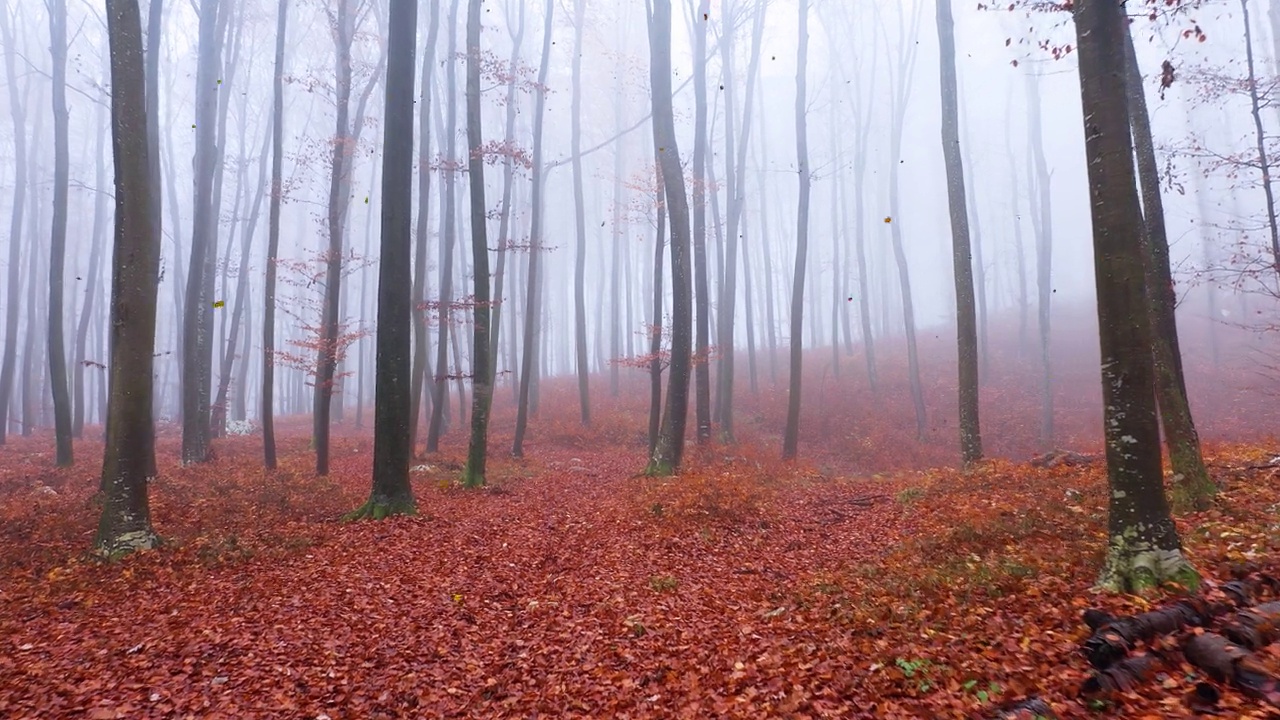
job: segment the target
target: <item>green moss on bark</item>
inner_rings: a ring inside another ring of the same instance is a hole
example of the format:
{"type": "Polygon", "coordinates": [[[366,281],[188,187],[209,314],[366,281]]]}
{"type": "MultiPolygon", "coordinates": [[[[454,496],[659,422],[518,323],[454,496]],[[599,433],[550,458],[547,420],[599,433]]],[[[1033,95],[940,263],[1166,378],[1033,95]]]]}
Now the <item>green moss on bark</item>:
{"type": "Polygon", "coordinates": [[[1104,567],[1097,582],[1099,588],[1112,592],[1124,592],[1142,595],[1165,585],[1177,585],[1189,591],[1195,591],[1200,585],[1200,575],[1180,551],[1160,549],[1136,540],[1135,533],[1112,537],[1104,567]]]}
{"type": "Polygon", "coordinates": [[[371,497],[364,505],[343,516],[343,521],[348,522],[362,520],[381,520],[394,515],[416,516],[417,512],[415,502],[410,498],[371,497]]]}

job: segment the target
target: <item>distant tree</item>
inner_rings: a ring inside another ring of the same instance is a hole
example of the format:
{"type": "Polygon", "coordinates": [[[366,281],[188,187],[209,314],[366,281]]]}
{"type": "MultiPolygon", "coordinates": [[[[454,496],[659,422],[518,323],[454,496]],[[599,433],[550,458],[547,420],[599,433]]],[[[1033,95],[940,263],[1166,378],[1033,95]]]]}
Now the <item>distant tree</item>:
{"type": "Polygon", "coordinates": [[[271,195],[269,209],[269,230],[266,269],[263,329],[263,353],[261,413],[264,441],[264,464],[269,470],[277,466],[277,458],[274,428],[275,328],[277,269],[283,188],[283,86],[288,6],[289,0],[279,0],[276,34],[273,88],[271,195]]]}
{"type": "Polygon", "coordinates": [[[589,427],[591,420],[589,386],[590,368],[588,364],[585,279],[586,261],[586,238],[583,166],[581,149],[582,121],[582,79],[583,32],[586,19],[586,0],[574,0],[574,47],[572,61],[571,137],[572,153],[572,176],[574,199],[575,239],[574,305],[575,309],[575,356],[578,385],[581,424],[589,427]]]}
{"type": "Polygon", "coordinates": [[[219,28],[220,0],[200,0],[195,102],[194,215],[183,324],[182,405],[183,427],[183,463],[202,463],[208,459],[210,438],[212,291],[207,274],[211,271],[217,231],[214,181],[219,167],[216,139],[221,45],[219,28]]]}
{"type": "Polygon", "coordinates": [[[1030,208],[1036,248],[1036,276],[1039,342],[1041,361],[1041,408],[1040,439],[1043,446],[1050,449],[1054,441],[1054,409],[1051,341],[1052,299],[1053,210],[1051,187],[1051,174],[1045,157],[1041,107],[1043,100],[1040,90],[1038,75],[1029,71],[1024,74],[1027,106],[1029,155],[1027,175],[1030,186],[1030,208]]]}
{"type": "Polygon", "coordinates": [[[440,439],[444,432],[448,404],[449,350],[452,341],[454,256],[457,230],[457,176],[461,164],[457,157],[457,21],[460,1],[452,0],[446,27],[449,35],[445,96],[445,119],[443,131],[444,156],[440,166],[444,174],[444,192],[441,202],[443,219],[440,241],[439,285],[436,357],[432,401],[432,410],[426,443],[426,452],[438,452],[440,439]]]}
{"type": "Polygon", "coordinates": [[[799,182],[799,203],[797,215],[797,241],[790,313],[790,371],[787,419],[784,434],[783,459],[794,459],[798,450],[800,416],[802,395],[803,317],[808,245],[812,177],[809,165],[807,115],[807,77],[809,0],[799,0],[799,12],[795,112],[797,160],[799,182]]]}
{"type": "Polygon", "coordinates": [[[13,126],[14,167],[13,196],[9,234],[9,247],[6,297],[5,342],[0,370],[0,445],[5,444],[9,425],[9,410],[15,376],[22,281],[21,272],[21,240],[24,223],[28,179],[27,136],[24,99],[18,79],[17,64],[17,47],[11,25],[9,9],[7,3],[0,10],[0,44],[3,48],[10,114],[13,126]]]}
{"type": "MultiPolygon", "coordinates": [[[[728,8],[729,0],[722,0],[721,14],[725,21],[720,47],[725,90],[725,170],[727,197],[726,240],[724,281],[720,289],[718,331],[718,412],[722,441],[734,441],[734,418],[733,413],[735,358],[735,328],[738,254],[745,198],[746,170],[746,155],[749,144],[752,124],[751,99],[754,95],[758,74],[766,4],[763,0],[754,0],[751,53],[747,73],[740,136],[737,126],[737,99],[733,66],[736,29],[728,8]]],[[[752,318],[748,317],[747,328],[751,332],[752,318]]],[[[749,285],[745,296],[750,304],[749,285]]],[[[747,253],[743,253],[743,262],[747,262],[747,253]]],[[[744,271],[745,278],[749,284],[749,275],[744,271]]]]}
{"type": "MultiPolygon", "coordinates": [[[[469,158],[468,172],[470,185],[470,219],[472,239],[473,301],[472,399],[471,430],[467,463],[462,476],[465,487],[479,487],[485,484],[488,424],[493,392],[493,354],[490,345],[490,284],[484,166],[485,162],[482,132],[480,69],[481,0],[468,0],[467,39],[466,115],[469,158]]],[[[583,0],[578,0],[578,20],[581,25],[583,0]]]]}
{"type": "Polygon", "coordinates": [[[546,0],[541,57],[533,121],[533,145],[530,236],[524,315],[521,364],[517,405],[517,414],[512,451],[513,457],[522,457],[524,438],[527,428],[538,347],[538,329],[540,322],[540,269],[542,252],[545,175],[546,170],[543,164],[543,133],[547,88],[546,84],[549,71],[555,0],[546,0]]]}
{"type": "Polygon", "coordinates": [[[1110,488],[1109,525],[1110,542],[1099,585],[1116,591],[1140,591],[1168,580],[1194,587],[1199,577],[1184,557],[1164,492],[1158,422],[1152,389],[1155,382],[1142,246],[1143,220],[1134,173],[1129,111],[1126,99],[1125,16],[1121,5],[1107,0],[1077,0],[1074,6],[1091,207],[1100,337],[1105,440],[1110,488]]]}
{"type": "Polygon", "coordinates": [[[413,452],[411,433],[412,338],[411,286],[413,170],[415,160],[413,150],[415,46],[417,19],[417,0],[390,0],[388,54],[385,101],[382,194],[382,227],[378,293],[374,457],[371,495],[366,503],[347,517],[380,519],[392,514],[414,514],[415,504],[409,480],[409,467],[413,452]]]}
{"type": "Polygon", "coordinates": [[[71,466],[74,462],[71,405],[66,364],[64,321],[64,279],[68,209],[70,151],[69,146],[69,113],[66,96],[66,72],[68,45],[66,0],[50,0],[49,11],[52,63],[52,85],[54,144],[53,198],[48,291],[48,343],[49,379],[52,390],[56,443],[56,462],[59,467],[71,466]]]}
{"type": "Polygon", "coordinates": [[[966,201],[965,173],[960,141],[954,22],[950,0],[936,0],[936,6],[941,68],[942,144],[946,170],[953,252],[953,266],[957,315],[958,391],[960,446],[963,462],[967,466],[980,461],[983,455],[979,419],[979,353],[969,223],[966,201]]]}
{"type": "Polygon", "coordinates": [[[654,137],[665,189],[666,209],[670,222],[673,299],[671,357],[667,392],[661,429],[646,470],[647,475],[662,476],[678,473],[683,456],[688,407],[688,397],[692,359],[693,294],[690,261],[691,232],[688,196],[676,137],[673,102],[671,54],[671,0],[647,0],[650,50],[650,75],[654,137]]]}
{"type": "Polygon", "coordinates": [[[154,441],[152,405],[159,242],[153,231],[150,203],[151,165],[147,135],[145,79],[140,12],[137,0],[107,0],[107,24],[111,49],[112,131],[115,176],[116,224],[113,260],[109,419],[102,474],[103,506],[95,543],[99,553],[110,556],[153,547],[157,540],[150,523],[148,493],[154,441]]]}
{"type": "Polygon", "coordinates": [[[416,447],[426,377],[430,373],[429,346],[430,342],[427,320],[427,259],[431,181],[430,157],[431,143],[430,137],[434,64],[439,33],[439,2],[430,2],[428,34],[420,72],[418,170],[419,178],[413,285],[414,353],[411,385],[412,413],[410,420],[410,438],[412,447],[416,447]]]}
{"type": "Polygon", "coordinates": [[[692,229],[695,317],[694,375],[696,439],[700,444],[710,438],[711,427],[709,341],[710,303],[709,299],[706,244],[707,232],[706,210],[708,185],[707,170],[708,118],[707,95],[707,28],[710,10],[710,0],[690,0],[694,31],[693,72],[695,103],[692,199],[692,229]]]}
{"type": "MultiPolygon", "coordinates": [[[[95,148],[95,182],[94,205],[89,263],[84,299],[78,318],[71,370],[73,404],[72,433],[75,438],[82,438],[86,414],[86,357],[90,325],[94,315],[95,302],[99,293],[99,282],[103,252],[103,237],[106,233],[108,194],[106,190],[106,148],[110,126],[109,118],[105,116],[108,109],[105,105],[100,105],[97,114],[97,138],[95,148]]],[[[159,177],[153,173],[151,177],[159,177]]]]}

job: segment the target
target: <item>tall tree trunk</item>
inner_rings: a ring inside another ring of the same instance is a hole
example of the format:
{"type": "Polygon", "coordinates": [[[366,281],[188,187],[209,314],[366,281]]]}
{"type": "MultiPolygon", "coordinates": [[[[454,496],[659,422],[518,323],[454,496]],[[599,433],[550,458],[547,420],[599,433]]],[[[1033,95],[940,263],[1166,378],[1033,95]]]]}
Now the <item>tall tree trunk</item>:
{"type": "Polygon", "coordinates": [[[64,282],[68,205],[70,152],[69,145],[69,113],[66,100],[67,28],[66,0],[51,0],[49,6],[52,64],[52,89],[55,155],[48,295],[48,346],[49,376],[52,392],[56,440],[56,462],[59,467],[67,467],[74,463],[71,403],[66,365],[64,326],[64,282]]]}
{"type": "MultiPolygon", "coordinates": [[[[1019,321],[1018,350],[1020,359],[1025,351],[1026,346],[1029,306],[1025,253],[1023,239],[1023,224],[1020,212],[1019,176],[1011,143],[1008,144],[1007,151],[1009,166],[1010,190],[1010,214],[1012,219],[1014,248],[1015,252],[1018,278],[1017,297],[1019,321]]],[[[1006,134],[1007,140],[1012,134],[1006,134]]]]}
{"type": "MultiPolygon", "coordinates": [[[[8,269],[6,294],[5,343],[0,371],[0,445],[5,444],[8,431],[10,406],[13,392],[17,353],[22,279],[20,271],[24,213],[26,208],[26,197],[28,178],[28,164],[26,140],[25,104],[17,79],[17,49],[7,10],[0,13],[0,43],[3,47],[10,113],[13,125],[14,164],[15,170],[9,239],[8,269]]],[[[34,255],[36,249],[32,248],[28,251],[34,255]]]]}
{"type": "MultiPolygon", "coordinates": [[[[269,125],[260,155],[258,177],[252,205],[242,235],[235,297],[227,343],[224,349],[219,376],[219,385],[214,404],[218,421],[215,426],[221,429],[225,427],[228,397],[232,375],[247,304],[250,256],[263,196],[267,190],[267,169],[268,149],[273,132],[269,125]]],[[[237,395],[242,395],[247,391],[243,385],[236,388],[237,395]]]]}
{"type": "Polygon", "coordinates": [[[313,435],[316,454],[316,471],[318,475],[327,475],[329,470],[330,413],[332,405],[339,351],[339,310],[343,264],[345,221],[348,197],[344,190],[354,148],[350,147],[350,104],[352,85],[352,68],[351,49],[355,32],[355,9],[351,7],[353,0],[338,0],[331,19],[334,31],[336,57],[335,62],[336,123],[332,146],[330,183],[327,213],[328,242],[321,327],[313,408],[313,435]]]}
{"type": "MultiPolygon", "coordinates": [[[[72,367],[73,391],[73,406],[72,433],[75,438],[82,438],[86,415],[85,366],[88,334],[96,298],[99,293],[98,282],[100,273],[103,239],[106,229],[106,207],[107,203],[105,155],[109,123],[100,109],[98,116],[98,125],[95,163],[96,167],[93,220],[90,255],[84,301],[79,316],[72,367]]],[[[160,237],[153,231],[153,237],[160,237]]]]}
{"type": "Polygon", "coordinates": [[[706,163],[708,122],[706,70],[707,25],[710,9],[710,0],[697,0],[697,9],[693,18],[694,38],[693,76],[695,96],[692,205],[692,242],[694,266],[695,336],[694,365],[696,442],[702,443],[709,439],[711,430],[709,354],[709,307],[706,246],[707,226],[706,215],[707,193],[706,163]]]}
{"type": "Polygon", "coordinates": [[[955,285],[958,364],[959,371],[958,388],[960,446],[963,463],[969,467],[983,458],[979,414],[979,350],[969,223],[966,202],[965,172],[960,143],[954,29],[951,0],[936,0],[941,72],[942,144],[946,167],[951,230],[953,245],[953,268],[955,285]]]}
{"type": "Polygon", "coordinates": [[[889,194],[890,215],[888,219],[894,256],[897,267],[908,356],[908,368],[910,379],[910,390],[915,414],[917,439],[924,439],[927,430],[925,409],[916,338],[914,311],[909,269],[902,238],[902,220],[900,202],[899,171],[907,103],[910,94],[911,74],[916,55],[915,39],[919,25],[920,7],[915,6],[910,33],[900,39],[909,48],[903,46],[893,87],[893,127],[891,131],[889,194]]]}
{"type": "MultiPolygon", "coordinates": [[[[506,295],[505,283],[509,253],[512,199],[514,188],[515,159],[508,153],[503,156],[503,190],[500,212],[497,258],[495,266],[490,339],[491,367],[494,371],[494,377],[490,384],[496,385],[497,358],[501,344],[501,323],[506,295]]],[[[516,70],[520,61],[525,31],[526,3],[522,0],[519,4],[518,21],[512,39],[512,50],[509,63],[510,74],[506,90],[504,147],[511,147],[515,141],[515,125],[518,107],[516,90],[518,77],[516,70]]],[[[514,363],[510,363],[509,369],[514,369],[514,363]]]]}
{"type": "Polygon", "coordinates": [[[582,102],[581,71],[583,48],[582,42],[586,10],[586,0],[574,0],[574,48],[572,62],[571,136],[575,231],[574,305],[575,309],[575,354],[581,424],[589,427],[591,420],[589,389],[589,370],[587,358],[586,298],[585,293],[586,251],[586,238],[581,139],[582,102]]]}
{"type": "Polygon", "coordinates": [[[1130,29],[1125,25],[1125,83],[1144,214],[1142,245],[1151,323],[1158,406],[1164,429],[1174,476],[1174,501],[1196,509],[1206,509],[1216,490],[1204,464],[1187,394],[1175,311],[1177,301],[1171,269],[1158,166],[1141,73],[1130,29]]]}
{"type": "Polygon", "coordinates": [[[1127,20],[1120,5],[1106,0],[1079,0],[1074,7],[1089,178],[1100,335],[1105,437],[1110,487],[1109,527],[1110,545],[1099,585],[1118,591],[1140,591],[1170,579],[1194,587],[1198,576],[1185,559],[1164,493],[1156,407],[1152,390],[1155,379],[1151,348],[1151,333],[1141,245],[1142,217],[1134,176],[1130,124],[1126,103],[1124,34],[1127,20]]]}
{"type": "Polygon", "coordinates": [[[649,22],[651,95],[653,107],[653,128],[666,195],[666,208],[670,222],[673,299],[671,356],[666,402],[657,444],[651,455],[646,474],[661,476],[678,473],[683,455],[688,407],[688,395],[692,357],[693,291],[689,259],[691,239],[689,203],[678,147],[674,119],[671,60],[671,0],[654,0],[649,22]]]}
{"type": "MultiPolygon", "coordinates": [[[[733,404],[735,360],[735,328],[738,255],[745,201],[746,161],[751,132],[753,101],[758,74],[766,5],[765,0],[756,0],[754,8],[752,43],[747,78],[740,138],[736,126],[736,93],[734,71],[734,28],[726,26],[721,44],[721,59],[725,90],[726,135],[725,170],[728,210],[726,221],[725,276],[721,287],[718,347],[719,416],[722,438],[725,442],[734,442],[733,404]]],[[[751,386],[755,392],[754,337],[748,337],[751,386]]],[[[747,302],[750,308],[750,280],[747,268],[748,252],[743,257],[747,302]]],[[[726,20],[730,19],[728,0],[722,0],[721,14],[726,20]]],[[[752,334],[750,312],[748,312],[748,335],[752,334]]]]}
{"type": "Polygon", "coordinates": [[[1036,189],[1031,205],[1036,241],[1039,338],[1042,370],[1042,411],[1040,427],[1041,443],[1046,448],[1052,447],[1054,440],[1054,427],[1051,344],[1052,248],[1053,217],[1052,213],[1051,178],[1045,157],[1041,118],[1041,100],[1038,80],[1033,72],[1025,74],[1026,81],[1030,153],[1035,173],[1028,172],[1030,182],[1036,189]]]}
{"type": "Polygon", "coordinates": [[[107,15],[111,62],[113,153],[115,165],[116,225],[113,270],[110,372],[112,376],[107,439],[102,472],[103,506],[95,543],[100,553],[111,556],[152,547],[157,540],[151,528],[147,493],[153,461],[154,431],[152,408],[154,348],[160,239],[154,235],[150,188],[153,182],[147,137],[146,93],[140,13],[137,0],[108,0],[107,15]]]}
{"type": "Polygon", "coordinates": [[[195,180],[194,215],[183,327],[183,361],[182,384],[183,406],[183,463],[204,463],[209,457],[210,425],[210,354],[211,315],[204,310],[212,301],[206,281],[206,267],[210,267],[217,228],[217,209],[214,205],[214,177],[218,169],[216,138],[219,84],[220,46],[218,28],[220,0],[200,0],[195,110],[195,180]]]}
{"type": "Polygon", "coordinates": [[[534,112],[530,240],[524,309],[523,346],[517,404],[517,416],[513,442],[512,456],[523,457],[523,445],[530,409],[532,387],[535,381],[536,357],[538,350],[538,328],[540,324],[540,271],[545,175],[546,170],[543,165],[543,131],[546,100],[546,83],[549,70],[555,0],[546,0],[541,58],[534,112]]]}
{"type": "MultiPolygon", "coordinates": [[[[661,429],[662,388],[661,381],[663,371],[662,350],[664,292],[663,256],[666,242],[666,209],[665,189],[660,164],[655,162],[655,209],[657,225],[655,239],[652,290],[652,322],[649,328],[650,405],[648,431],[648,452],[652,457],[656,449],[661,429]]],[[[659,158],[661,150],[657,144],[655,134],[655,161],[659,158]]]]}
{"type": "Polygon", "coordinates": [[[443,225],[440,240],[440,289],[438,301],[438,335],[431,417],[426,444],[427,453],[438,452],[440,438],[444,431],[446,408],[448,404],[449,350],[452,332],[453,257],[456,231],[456,216],[457,156],[456,147],[457,123],[456,94],[457,23],[459,0],[453,0],[448,19],[449,44],[446,83],[445,161],[444,196],[442,201],[443,225]]]}
{"type": "Polygon", "coordinates": [[[1277,218],[1277,206],[1272,183],[1270,161],[1266,144],[1267,138],[1261,116],[1263,102],[1258,89],[1259,84],[1255,70],[1255,63],[1248,0],[1240,0],[1244,30],[1246,65],[1248,73],[1247,86],[1249,91],[1251,116],[1255,129],[1257,161],[1262,177],[1262,187],[1265,198],[1271,249],[1273,254],[1273,267],[1280,276],[1280,222],[1277,218]]]}
{"type": "Polygon", "coordinates": [[[267,469],[276,469],[277,458],[274,428],[275,326],[277,270],[276,263],[278,256],[283,186],[283,85],[288,6],[289,0],[280,0],[277,20],[273,88],[272,145],[272,166],[268,245],[265,272],[263,331],[263,351],[261,412],[264,441],[264,463],[267,469]]]}
{"type": "Polygon", "coordinates": [[[439,33],[439,2],[430,2],[429,28],[421,66],[419,111],[418,194],[418,215],[416,228],[413,287],[414,350],[412,371],[410,433],[411,447],[416,448],[424,395],[425,379],[430,373],[429,346],[430,342],[427,321],[427,261],[431,180],[430,136],[434,63],[439,33]]]}
{"type": "Polygon", "coordinates": [[[374,452],[371,494],[366,504],[348,516],[380,519],[392,514],[413,514],[416,508],[409,480],[409,467],[413,452],[410,415],[413,411],[411,350],[412,296],[411,273],[413,188],[413,97],[417,0],[390,0],[387,81],[385,96],[381,236],[379,267],[374,452]]]}
{"type": "Polygon", "coordinates": [[[797,161],[799,180],[799,202],[797,214],[797,241],[790,313],[790,369],[787,419],[785,428],[782,454],[784,459],[795,459],[798,449],[800,413],[802,395],[803,309],[807,264],[811,185],[807,140],[807,72],[809,0],[799,0],[799,18],[795,110],[797,161]]]}
{"type": "MultiPolygon", "coordinates": [[[[493,390],[492,354],[490,344],[490,279],[484,177],[484,165],[481,106],[480,67],[481,0],[469,0],[467,24],[467,68],[466,87],[468,148],[469,152],[470,210],[474,312],[472,363],[472,420],[467,464],[464,470],[463,485],[469,487],[484,486],[487,454],[487,433],[493,390]]],[[[578,18],[581,29],[583,0],[578,0],[578,18]]]]}

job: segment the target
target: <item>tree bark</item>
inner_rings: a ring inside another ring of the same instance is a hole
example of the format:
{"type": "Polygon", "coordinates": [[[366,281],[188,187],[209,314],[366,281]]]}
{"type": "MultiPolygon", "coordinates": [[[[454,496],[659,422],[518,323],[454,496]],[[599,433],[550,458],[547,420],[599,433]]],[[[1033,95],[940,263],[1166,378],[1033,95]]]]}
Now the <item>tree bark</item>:
{"type": "Polygon", "coordinates": [[[278,256],[283,186],[283,84],[288,8],[289,0],[280,0],[277,20],[273,85],[272,166],[268,245],[265,273],[263,332],[263,354],[261,412],[264,441],[264,466],[271,471],[277,467],[277,458],[274,425],[275,327],[277,269],[276,264],[278,256]]]}
{"type": "Polygon", "coordinates": [[[453,265],[457,210],[456,206],[457,166],[456,138],[457,134],[456,81],[457,24],[459,0],[452,1],[447,28],[449,33],[448,56],[450,60],[446,71],[445,110],[444,195],[442,202],[443,223],[440,239],[440,276],[438,306],[438,335],[432,401],[432,411],[425,450],[430,454],[438,451],[440,438],[444,432],[448,402],[449,346],[452,341],[452,323],[453,265]]]}
{"type": "Polygon", "coordinates": [[[811,185],[807,140],[807,72],[809,0],[799,0],[799,19],[795,111],[797,160],[799,180],[799,202],[797,216],[797,241],[790,313],[790,368],[787,421],[785,428],[782,454],[784,459],[795,459],[798,450],[802,384],[803,310],[807,263],[811,185]]]}
{"type": "MultiPolygon", "coordinates": [[[[485,159],[483,155],[480,73],[481,0],[469,0],[467,27],[467,71],[466,86],[468,147],[469,151],[470,210],[474,312],[472,363],[472,421],[467,464],[464,470],[463,483],[466,487],[484,486],[487,454],[487,433],[493,390],[490,314],[490,279],[484,177],[485,159]]],[[[579,0],[578,18],[581,28],[583,1],[579,0]]]]}
{"type": "Polygon", "coordinates": [[[411,280],[413,179],[414,157],[413,151],[415,44],[417,21],[417,0],[391,0],[389,17],[388,60],[385,98],[380,257],[378,290],[374,452],[371,494],[366,504],[348,516],[380,519],[390,514],[415,514],[415,504],[409,480],[409,467],[413,452],[411,429],[412,397],[411,331],[413,298],[411,280]]]}
{"type": "Polygon", "coordinates": [[[217,209],[214,204],[214,178],[218,170],[216,139],[219,82],[219,0],[200,0],[195,114],[194,215],[183,327],[183,361],[182,384],[183,406],[183,463],[204,463],[209,457],[210,427],[210,315],[204,308],[212,302],[206,280],[206,267],[210,267],[217,227],[217,209]]]}
{"type": "Polygon", "coordinates": [[[71,404],[66,364],[64,328],[64,290],[70,159],[69,138],[69,113],[66,100],[67,20],[66,0],[50,0],[49,15],[51,40],[53,121],[55,154],[48,296],[48,366],[53,402],[56,444],[56,465],[67,468],[74,463],[71,404]]]}
{"type": "Polygon", "coordinates": [[[439,2],[431,2],[428,34],[421,66],[419,113],[418,192],[418,214],[416,230],[413,289],[414,353],[412,368],[410,434],[411,447],[416,448],[424,396],[430,401],[431,395],[424,393],[425,379],[430,374],[429,346],[430,342],[427,323],[427,261],[431,180],[430,134],[434,72],[433,62],[439,35],[439,2]]]}
{"type": "Polygon", "coordinates": [[[665,189],[666,207],[670,224],[673,298],[671,355],[667,393],[661,427],[655,449],[651,454],[646,474],[660,476],[678,473],[683,455],[688,407],[688,396],[692,355],[692,309],[693,292],[689,261],[691,239],[689,202],[676,138],[671,81],[671,0],[654,0],[649,20],[651,97],[653,105],[653,129],[665,189]]]}
{"type": "Polygon", "coordinates": [[[969,223],[966,201],[965,172],[960,141],[954,29],[951,0],[936,0],[941,72],[942,146],[946,166],[948,195],[953,251],[953,268],[955,285],[958,368],[959,437],[962,460],[967,467],[981,460],[983,455],[980,428],[979,405],[979,350],[969,223]]]}
{"type": "Polygon", "coordinates": [[[28,164],[26,139],[25,104],[17,79],[17,48],[7,12],[0,12],[0,43],[3,47],[10,113],[13,125],[14,165],[15,170],[9,239],[8,270],[6,295],[5,344],[0,370],[0,445],[5,444],[9,425],[9,411],[13,392],[17,355],[22,277],[20,272],[22,237],[28,178],[28,164]]]}
{"type": "Polygon", "coordinates": [[[1126,91],[1138,171],[1144,217],[1142,244],[1151,322],[1158,406],[1173,470],[1173,488],[1175,503],[1197,509],[1206,509],[1216,490],[1204,464],[1186,389],[1176,317],[1177,300],[1170,265],[1169,250],[1158,166],[1143,84],[1130,29],[1126,22],[1125,33],[1126,91]]]}
{"type": "Polygon", "coordinates": [[[536,355],[539,349],[538,330],[540,323],[540,272],[545,176],[546,170],[543,165],[543,131],[546,100],[546,82],[549,70],[555,2],[547,0],[544,19],[543,41],[534,113],[530,237],[523,324],[523,346],[517,404],[517,416],[512,451],[514,457],[523,457],[523,448],[536,369],[536,355]]]}
{"type": "Polygon", "coordinates": [[[582,42],[586,10],[586,0],[574,0],[574,46],[572,62],[571,117],[572,175],[574,201],[575,245],[574,292],[575,357],[581,424],[588,427],[591,423],[589,388],[589,371],[587,356],[586,300],[585,294],[586,242],[583,171],[581,149],[582,102],[581,71],[583,48],[582,42]]]}
{"type": "Polygon", "coordinates": [[[709,307],[706,246],[707,226],[706,216],[707,194],[706,162],[708,117],[706,75],[707,26],[711,0],[697,0],[697,8],[693,18],[694,36],[693,72],[695,103],[693,161],[692,220],[693,278],[695,309],[694,381],[696,438],[700,444],[709,439],[711,431],[709,353],[709,307]]]}
{"type": "Polygon", "coordinates": [[[1126,100],[1124,35],[1126,18],[1120,5],[1104,0],[1079,0],[1074,7],[1078,48],[1091,207],[1100,335],[1105,437],[1110,491],[1108,555],[1098,584],[1117,591],[1140,591],[1170,579],[1195,586],[1196,574],[1184,558],[1163,488],[1158,422],[1152,389],[1155,381],[1151,347],[1151,333],[1141,244],[1142,214],[1135,183],[1129,116],[1126,100]]]}
{"type": "Polygon", "coordinates": [[[109,557],[151,547],[157,542],[150,523],[148,493],[154,441],[152,410],[154,347],[159,248],[158,238],[154,235],[150,203],[151,167],[147,137],[145,83],[140,12],[136,0],[107,0],[107,18],[111,57],[113,152],[115,167],[116,228],[113,259],[111,371],[112,376],[107,439],[102,472],[103,506],[95,543],[99,552],[109,557]]]}

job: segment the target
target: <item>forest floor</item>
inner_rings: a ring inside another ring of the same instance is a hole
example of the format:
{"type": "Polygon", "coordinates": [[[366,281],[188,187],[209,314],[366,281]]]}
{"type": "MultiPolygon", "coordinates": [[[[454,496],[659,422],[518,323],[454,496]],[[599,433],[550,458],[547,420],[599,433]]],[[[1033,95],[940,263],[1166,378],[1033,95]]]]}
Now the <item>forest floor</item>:
{"type": "MultiPolygon", "coordinates": [[[[165,546],[110,564],[87,555],[96,522],[96,445],[80,444],[80,467],[51,471],[49,437],[19,438],[3,451],[0,476],[0,718],[56,718],[743,717],[991,718],[1002,702],[1037,695],[1061,717],[1180,717],[1194,714],[1184,700],[1200,677],[1187,665],[1130,692],[1086,702],[1075,696],[1090,670],[1078,647],[1088,633],[1079,616],[1088,606],[1130,612],[1160,601],[1097,595],[1091,588],[1105,543],[1106,494],[1103,464],[1047,469],[995,460],[969,474],[939,469],[847,478],[836,468],[780,463],[772,447],[694,448],[687,473],[670,481],[636,477],[643,452],[601,443],[543,444],[524,461],[495,459],[489,488],[472,492],[456,486],[461,447],[432,458],[412,472],[420,516],[377,522],[338,522],[368,494],[369,438],[339,437],[331,477],[316,478],[304,431],[286,437],[277,473],[260,469],[258,437],[222,439],[212,464],[181,469],[173,436],[161,439],[161,477],[152,486],[152,513],[165,546]]],[[[1271,447],[1225,445],[1208,448],[1221,493],[1212,510],[1177,518],[1189,555],[1212,582],[1233,562],[1251,558],[1271,567],[1280,543],[1280,490],[1271,447]]],[[[1219,710],[1229,717],[1270,717],[1257,702],[1225,689],[1219,710]]],[[[1262,652],[1263,662],[1280,670],[1280,652],[1262,652]]]]}

